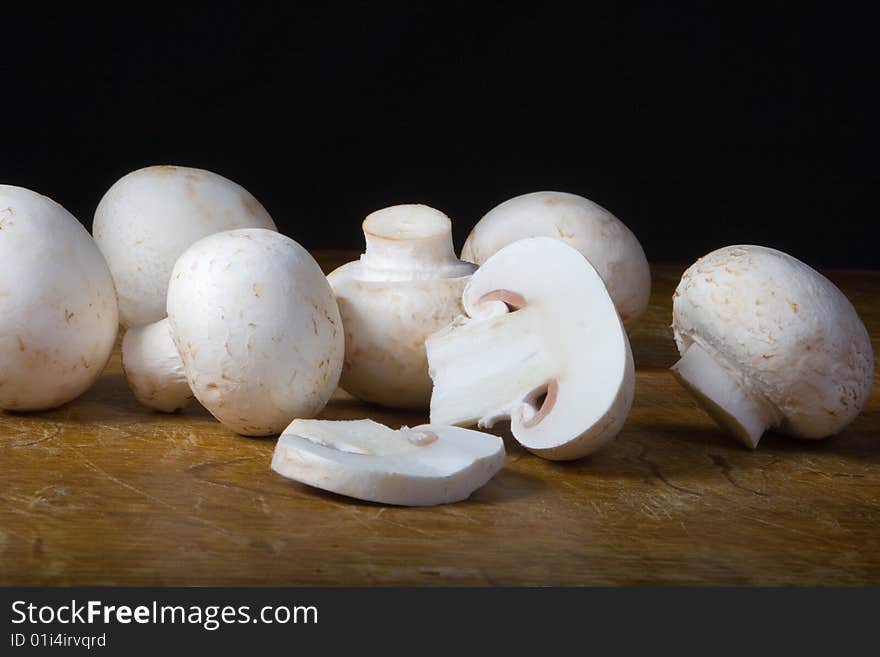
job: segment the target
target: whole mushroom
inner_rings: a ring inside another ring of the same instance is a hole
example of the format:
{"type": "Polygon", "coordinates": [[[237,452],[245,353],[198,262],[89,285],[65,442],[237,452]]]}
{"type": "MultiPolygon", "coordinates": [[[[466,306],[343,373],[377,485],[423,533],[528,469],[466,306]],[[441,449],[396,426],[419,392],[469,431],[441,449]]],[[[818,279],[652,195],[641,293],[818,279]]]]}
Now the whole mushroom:
{"type": "Polygon", "coordinates": [[[180,256],[173,269],[167,300],[168,318],[153,325],[128,331],[123,342],[123,362],[133,393],[142,403],[167,412],[184,406],[193,394],[220,422],[239,433],[252,436],[277,434],[296,418],[311,418],[322,410],[337,386],[344,353],[342,324],[332,291],[318,264],[298,243],[278,233],[263,229],[242,229],[214,234],[196,242],[180,256]]]}
{"type": "Polygon", "coordinates": [[[166,315],[166,294],[172,268],[180,255],[194,242],[213,233],[241,228],[261,228],[277,230],[273,220],[257,199],[239,185],[215,173],[199,169],[175,166],[150,166],[127,174],[111,186],[99,203],[94,218],[93,235],[110,268],[117,291],[121,323],[126,327],[137,327],[161,320],[166,315]]]}
{"type": "Polygon", "coordinates": [[[681,358],[672,369],[679,380],[720,425],[754,449],[765,431],[771,427],[796,438],[823,438],[839,432],[862,411],[871,390],[873,371],[873,354],[868,332],[850,302],[834,284],[806,264],[782,252],[761,246],[740,245],[721,248],[701,258],[685,272],[673,296],[673,332],[681,358]]]}
{"type": "Polygon", "coordinates": [[[638,240],[627,226],[606,209],[581,196],[562,192],[542,191],[514,197],[493,208],[474,226],[464,245],[461,256],[463,260],[481,265],[500,249],[515,241],[525,238],[543,236],[558,239],[580,251],[599,273],[626,328],[631,329],[643,315],[649,302],[651,283],[650,271],[645,254],[638,240]]]}
{"type": "Polygon", "coordinates": [[[118,329],[118,313],[112,278],[103,257],[86,230],[67,210],[49,198],[20,187],[0,185],[0,258],[8,273],[0,288],[0,408],[12,410],[40,410],[56,407],[77,397],[95,382],[109,359],[118,329]]]}
{"type": "Polygon", "coordinates": [[[327,276],[336,296],[345,331],[345,359],[340,384],[349,393],[363,400],[391,407],[408,408],[428,408],[431,395],[431,386],[424,343],[426,337],[451,321],[462,312],[461,293],[475,267],[456,258],[453,250],[450,219],[440,211],[423,205],[399,205],[373,212],[363,222],[366,250],[359,260],[343,265],[327,276]]]}

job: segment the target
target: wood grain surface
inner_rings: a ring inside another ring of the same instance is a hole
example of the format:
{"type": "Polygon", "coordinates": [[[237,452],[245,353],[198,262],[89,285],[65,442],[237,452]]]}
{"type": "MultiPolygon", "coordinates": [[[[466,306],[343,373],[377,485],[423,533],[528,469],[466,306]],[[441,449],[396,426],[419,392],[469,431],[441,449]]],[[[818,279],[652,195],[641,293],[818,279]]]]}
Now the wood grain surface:
{"type": "MultiPolygon", "coordinates": [[[[16,585],[357,585],[876,584],[880,583],[880,398],[876,386],[865,412],[842,434],[821,442],[795,441],[768,433],[754,452],[722,434],[666,370],[677,359],[670,329],[672,292],[684,267],[655,266],[651,310],[631,336],[638,376],[634,409],[618,439],[595,455],[573,463],[548,463],[508,442],[507,467],[467,502],[434,508],[412,509],[358,502],[287,481],[268,469],[275,439],[244,438],[225,429],[198,405],[174,416],[155,413],[137,405],[126,387],[117,351],[99,382],[82,397],[52,412],[0,415],[0,584],[16,585]]],[[[854,302],[880,352],[880,272],[835,271],[827,273],[854,302]]],[[[425,422],[427,416],[366,406],[339,392],[321,416],[335,419],[369,417],[394,425],[425,422]]],[[[343,252],[322,252],[317,257],[327,270],[353,256],[343,252]]]]}

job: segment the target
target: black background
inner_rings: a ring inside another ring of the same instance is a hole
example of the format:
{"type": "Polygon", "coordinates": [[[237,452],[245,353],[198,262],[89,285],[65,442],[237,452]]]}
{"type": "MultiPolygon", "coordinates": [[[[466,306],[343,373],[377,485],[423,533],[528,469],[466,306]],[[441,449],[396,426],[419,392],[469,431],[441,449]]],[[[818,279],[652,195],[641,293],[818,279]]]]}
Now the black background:
{"type": "Polygon", "coordinates": [[[512,195],[544,189],[578,192],[609,208],[636,232],[651,260],[685,262],[726,243],[758,243],[780,248],[816,266],[880,267],[875,245],[878,133],[878,20],[867,6],[788,4],[773,10],[764,2],[720,10],[715,4],[650,3],[572,10],[541,2],[519,10],[509,3],[456,3],[390,5],[375,3],[305,7],[260,4],[163,6],[152,3],[121,3],[87,10],[85,3],[52,4],[30,9],[4,4],[0,22],[0,182],[29,187],[55,198],[87,225],[102,194],[121,174],[149,164],[178,164],[211,169],[244,185],[262,201],[283,231],[309,248],[361,246],[360,221],[367,212],[399,202],[425,202],[452,216],[458,247],[481,214],[512,195]]]}

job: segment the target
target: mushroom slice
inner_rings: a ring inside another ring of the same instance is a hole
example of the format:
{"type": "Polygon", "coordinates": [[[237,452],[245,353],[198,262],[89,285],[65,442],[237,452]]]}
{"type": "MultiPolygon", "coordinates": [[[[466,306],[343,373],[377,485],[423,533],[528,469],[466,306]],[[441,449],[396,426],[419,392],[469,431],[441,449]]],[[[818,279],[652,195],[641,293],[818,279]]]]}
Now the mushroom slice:
{"type": "Polygon", "coordinates": [[[634,389],[634,368],[629,343],[617,311],[598,273],[577,250],[554,239],[542,237],[520,240],[498,251],[473,275],[462,296],[466,315],[429,337],[426,343],[429,369],[434,385],[431,403],[431,423],[488,427],[509,416],[513,435],[526,448],[543,457],[558,460],[578,458],[594,451],[618,434],[631,408],[634,389]]]}
{"type": "Polygon", "coordinates": [[[406,506],[427,506],[461,501],[489,481],[503,466],[505,453],[502,440],[494,436],[457,427],[426,425],[395,430],[371,420],[340,421],[296,419],[288,426],[277,441],[271,468],[283,476],[318,488],[364,500],[406,506]]]}

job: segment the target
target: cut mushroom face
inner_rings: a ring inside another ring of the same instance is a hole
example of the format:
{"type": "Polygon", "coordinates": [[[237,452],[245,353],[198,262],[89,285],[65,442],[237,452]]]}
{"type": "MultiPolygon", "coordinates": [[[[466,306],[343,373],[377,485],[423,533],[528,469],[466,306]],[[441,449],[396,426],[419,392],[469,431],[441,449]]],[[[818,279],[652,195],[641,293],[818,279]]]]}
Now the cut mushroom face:
{"type": "Polygon", "coordinates": [[[166,314],[166,294],[172,268],[178,257],[194,242],[213,233],[241,228],[262,228],[275,230],[275,225],[266,210],[247,190],[218,174],[194,168],[171,166],[151,166],[128,174],[115,183],[100,201],[94,217],[93,232],[96,243],[107,260],[117,289],[121,323],[127,327],[137,327],[161,320],[166,314]]]}
{"type": "Polygon", "coordinates": [[[514,243],[498,251],[473,275],[464,292],[463,303],[467,315],[429,337],[425,344],[434,385],[431,403],[431,423],[436,424],[493,426],[496,421],[510,417],[513,436],[530,451],[550,459],[576,459],[599,448],[619,432],[631,408],[634,386],[634,370],[629,343],[614,305],[595,269],[574,249],[551,238],[531,238],[514,243]]]}
{"type": "Polygon", "coordinates": [[[56,407],[77,397],[93,384],[105,367],[114,345],[118,327],[117,303],[110,272],[99,250],[85,229],[70,213],[49,198],[20,187],[0,185],[0,257],[6,272],[0,285],[0,408],[12,410],[41,410],[56,407]]]}
{"type": "Polygon", "coordinates": [[[644,251],[635,236],[623,223],[607,210],[587,199],[573,194],[546,191],[522,195],[505,201],[488,212],[472,230],[462,250],[462,259],[481,265],[498,250],[519,239],[542,236],[558,239],[580,251],[596,269],[603,281],[626,327],[631,329],[644,314],[649,301],[651,284],[650,271],[644,251]]]}
{"type": "Polygon", "coordinates": [[[485,433],[449,426],[425,425],[394,430],[370,420],[340,421],[295,420],[279,438],[272,461],[272,469],[283,476],[321,489],[356,498],[380,503],[411,506],[425,506],[449,503],[465,499],[491,479],[503,467],[505,451],[501,439],[485,433]]]}
{"type": "Polygon", "coordinates": [[[447,324],[462,312],[461,295],[470,274],[476,269],[474,265],[457,260],[453,251],[450,219],[443,213],[423,205],[400,205],[378,211],[368,216],[363,225],[367,247],[360,260],[343,265],[328,276],[337,298],[346,336],[346,355],[340,385],[349,393],[363,400],[387,406],[406,408],[428,408],[431,392],[431,381],[428,375],[424,341],[429,334],[447,324]]]}
{"type": "Polygon", "coordinates": [[[125,342],[124,362],[130,385],[141,401],[161,410],[172,410],[185,402],[179,378],[181,366],[192,394],[224,425],[243,435],[267,435],[279,433],[292,419],[314,417],[325,405],[337,386],[344,350],[341,322],[332,290],[316,262],[299,244],[281,234],[261,229],[244,229],[215,234],[193,244],[180,258],[174,268],[167,301],[169,333],[163,333],[162,322],[149,330],[132,332],[125,342]],[[169,334],[180,357],[180,366],[174,363],[168,341],[169,334]]]}
{"type": "Polygon", "coordinates": [[[829,280],[805,264],[785,253],[760,246],[742,245],[722,248],[701,258],[685,272],[673,296],[673,331],[681,358],[672,371],[717,422],[749,447],[756,447],[763,433],[772,426],[793,437],[822,438],[837,433],[855,418],[867,402],[873,379],[873,354],[869,336],[851,303],[829,280]]]}

